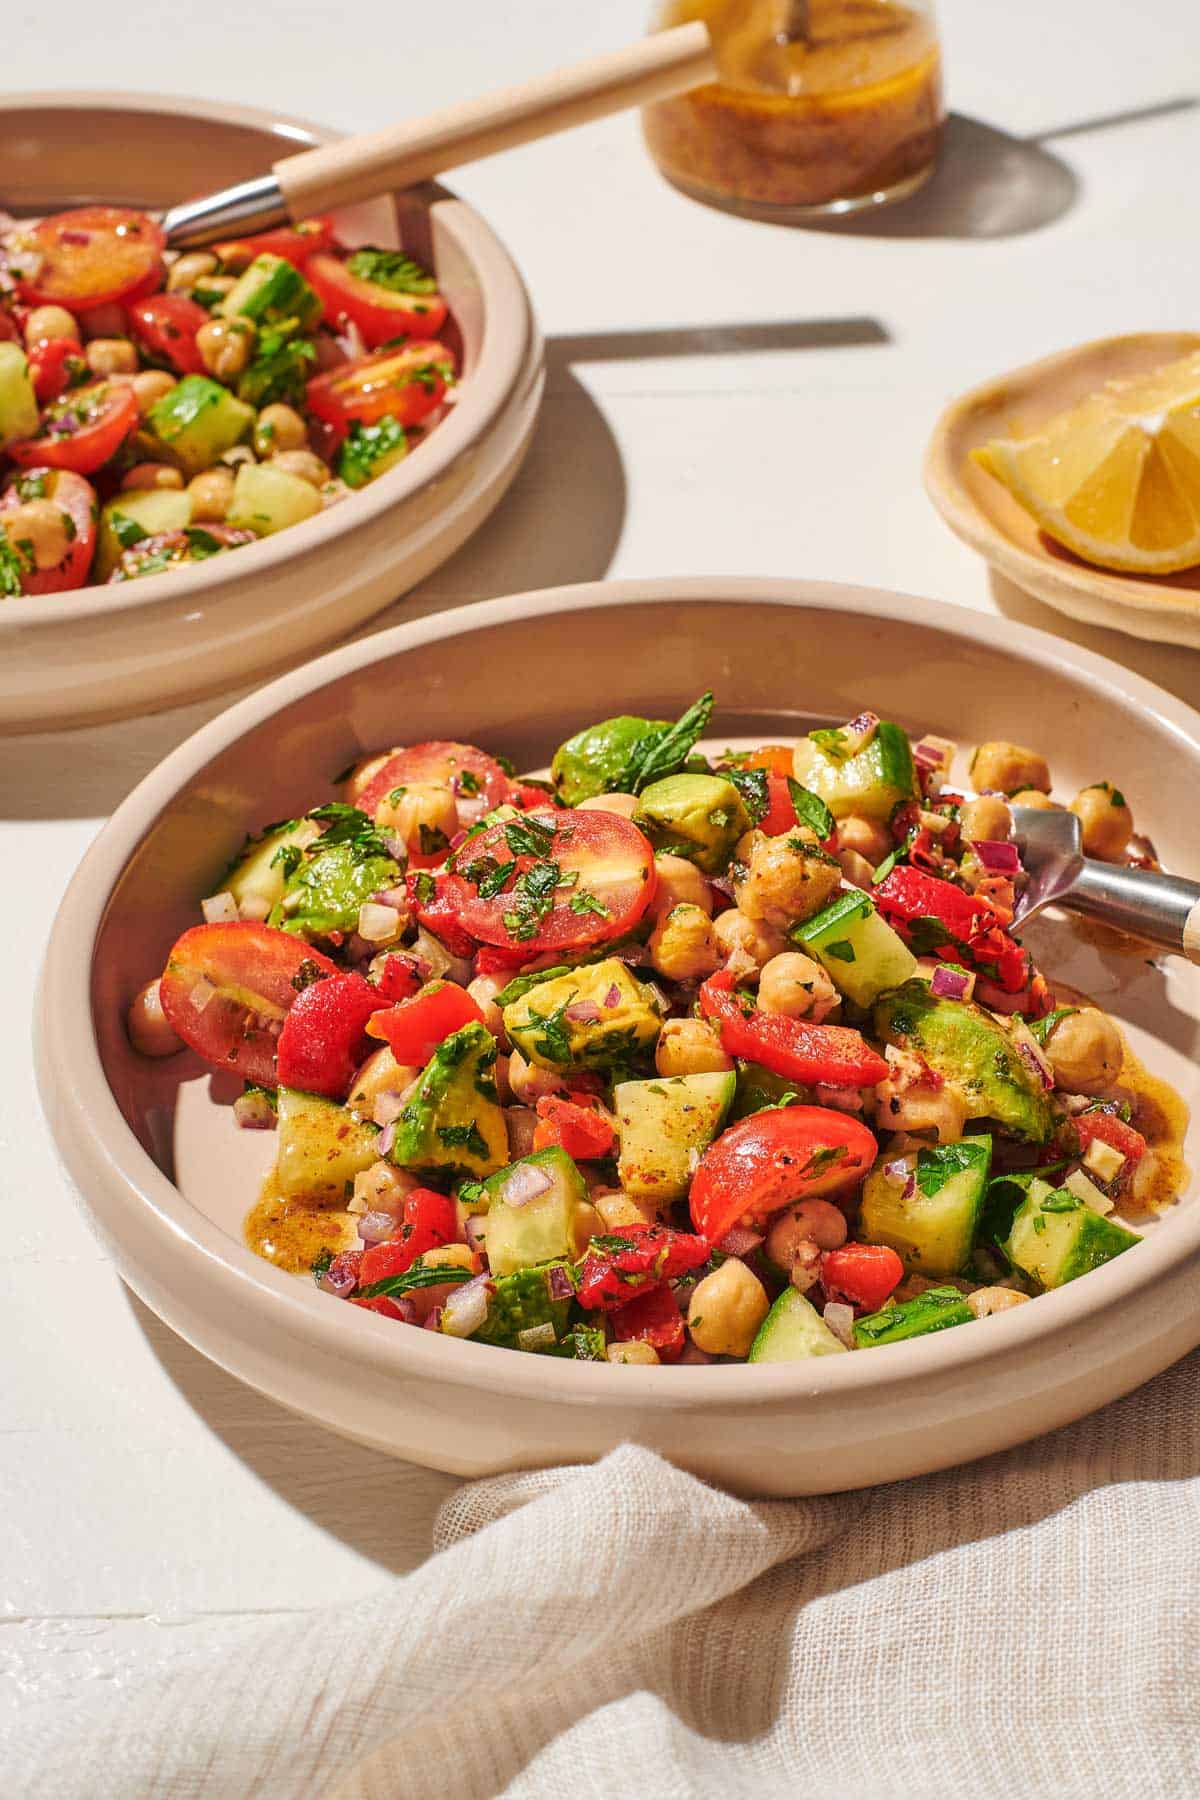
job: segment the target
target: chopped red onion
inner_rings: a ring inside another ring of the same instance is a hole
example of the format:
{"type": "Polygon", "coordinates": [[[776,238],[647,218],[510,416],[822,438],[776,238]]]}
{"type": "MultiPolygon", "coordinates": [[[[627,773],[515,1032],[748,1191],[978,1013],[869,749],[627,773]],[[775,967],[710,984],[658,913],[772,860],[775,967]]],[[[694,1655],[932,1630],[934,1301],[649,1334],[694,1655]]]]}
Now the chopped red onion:
{"type": "Polygon", "coordinates": [[[397,1119],[404,1106],[404,1100],[401,1094],[386,1090],[375,1097],[372,1108],[372,1120],[381,1127],[387,1127],[397,1119]]]}
{"type": "Polygon", "coordinates": [[[260,1090],[241,1094],[234,1102],[233,1113],[238,1128],[256,1130],[274,1130],[277,1123],[276,1113],[267,1095],[260,1090]]]}
{"type": "Polygon", "coordinates": [[[572,1022],[583,1023],[594,1023],[601,1018],[600,1006],[590,1000],[571,1004],[565,1010],[564,1017],[572,1022]]]}
{"type": "Polygon", "coordinates": [[[744,1257],[757,1249],[764,1242],[762,1234],[740,1227],[734,1227],[726,1233],[720,1244],[720,1249],[729,1256],[744,1257]]]}
{"type": "Polygon", "coordinates": [[[846,736],[851,740],[852,753],[856,754],[866,747],[873,738],[880,722],[878,715],[866,709],[844,727],[846,736]]]}
{"type": "Polygon", "coordinates": [[[450,851],[456,851],[466,839],[468,835],[466,829],[461,829],[452,836],[450,840],[450,851]]]}
{"type": "Polygon", "coordinates": [[[605,1009],[609,1010],[613,1009],[619,1005],[621,997],[619,986],[614,983],[609,988],[604,998],[603,1004],[605,1009]]]}
{"type": "Polygon", "coordinates": [[[368,954],[372,953],[374,946],[391,940],[399,935],[402,924],[401,913],[391,905],[368,902],[360,906],[356,931],[368,947],[368,954]]]}
{"type": "Polygon", "coordinates": [[[373,901],[381,905],[394,908],[400,912],[406,912],[408,904],[407,894],[405,888],[401,886],[394,886],[379,890],[376,894],[372,896],[373,901]]]}
{"type": "Polygon", "coordinates": [[[382,1242],[389,1238],[396,1229],[396,1220],[388,1213],[376,1210],[368,1212],[360,1218],[358,1225],[359,1234],[364,1244],[370,1245],[382,1242]]]}
{"type": "Polygon", "coordinates": [[[883,1174],[892,1185],[899,1186],[905,1185],[911,1177],[912,1171],[907,1161],[903,1158],[896,1158],[883,1165],[883,1174]]]}
{"type": "Polygon", "coordinates": [[[913,746],[914,761],[920,769],[930,771],[940,768],[948,769],[952,761],[955,746],[952,741],[935,735],[926,735],[913,746]]]}
{"type": "Polygon", "coordinates": [[[828,1302],[825,1307],[822,1316],[827,1327],[838,1340],[847,1348],[854,1348],[853,1335],[854,1311],[852,1306],[838,1302],[828,1302]]]}
{"type": "Polygon", "coordinates": [[[236,922],[240,917],[237,903],[232,894],[226,890],[201,900],[201,911],[207,924],[236,922]]]}
{"type": "Polygon", "coordinates": [[[189,991],[189,1002],[197,1012],[203,1012],[218,992],[217,987],[203,975],[198,978],[189,991]]]}
{"type": "Polygon", "coordinates": [[[676,1365],[688,1364],[695,1365],[711,1363],[715,1358],[700,1349],[696,1344],[689,1339],[682,1353],[676,1360],[676,1365]]]}
{"type": "Polygon", "coordinates": [[[988,872],[1012,875],[1021,873],[1021,864],[1017,846],[1013,843],[1001,840],[971,840],[971,848],[988,872]]]}
{"type": "Polygon", "coordinates": [[[437,1307],[430,1312],[424,1323],[424,1329],[440,1332],[442,1327],[443,1308],[437,1307]]]}
{"type": "Polygon", "coordinates": [[[444,1333],[466,1339],[482,1326],[486,1318],[495,1286],[487,1274],[480,1274],[457,1288],[449,1295],[441,1311],[441,1329],[444,1333]]]}
{"type": "Polygon", "coordinates": [[[407,860],[407,844],[405,839],[396,833],[382,833],[382,840],[390,856],[401,864],[407,860]]]}
{"type": "Polygon", "coordinates": [[[955,969],[940,963],[933,972],[930,986],[932,994],[938,997],[961,1001],[969,999],[974,983],[974,977],[965,970],[955,969]]]}
{"type": "Polygon", "coordinates": [[[709,885],[728,898],[733,899],[735,891],[735,885],[732,879],[727,875],[714,875],[708,877],[709,885]]]}
{"type": "Polygon", "coordinates": [[[574,1288],[569,1273],[563,1265],[557,1264],[548,1269],[546,1275],[547,1288],[551,1299],[557,1301],[571,1299],[574,1293],[574,1288]]]}
{"type": "Polygon", "coordinates": [[[499,1189],[501,1199],[509,1206],[520,1207],[547,1191],[554,1185],[550,1174],[543,1169],[529,1164],[518,1164],[499,1189]]]}
{"type": "Polygon", "coordinates": [[[393,1147],[396,1133],[396,1124],[394,1120],[386,1125],[381,1132],[376,1145],[380,1157],[385,1158],[389,1155],[393,1147]]]}
{"type": "Polygon", "coordinates": [[[329,1270],[324,1271],[318,1279],[317,1285],[321,1290],[338,1298],[345,1298],[355,1289],[357,1277],[352,1270],[339,1271],[335,1274],[332,1266],[329,1270]]]}
{"type": "Polygon", "coordinates": [[[1052,1071],[1032,1037],[1022,1035],[1017,1038],[1016,1047],[1018,1055],[1036,1077],[1043,1088],[1049,1090],[1053,1088],[1054,1082],[1052,1071]]]}
{"type": "Polygon", "coordinates": [[[481,1215],[470,1216],[464,1223],[464,1234],[468,1247],[477,1253],[482,1251],[485,1246],[486,1222],[486,1215],[481,1215]]]}

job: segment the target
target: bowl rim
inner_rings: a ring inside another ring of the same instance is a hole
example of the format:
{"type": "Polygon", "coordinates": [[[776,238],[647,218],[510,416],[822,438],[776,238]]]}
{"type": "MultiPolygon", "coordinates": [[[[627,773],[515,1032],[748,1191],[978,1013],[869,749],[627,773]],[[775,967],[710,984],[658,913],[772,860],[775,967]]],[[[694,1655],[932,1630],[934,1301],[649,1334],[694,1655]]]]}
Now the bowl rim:
{"type": "MultiPolygon", "coordinates": [[[[535,331],[532,304],[517,264],[482,215],[448,188],[430,183],[412,191],[426,200],[430,214],[455,238],[476,273],[485,300],[482,339],[477,362],[442,421],[418,451],[365,488],[284,531],[240,548],[234,575],[254,579],[327,548],[354,528],[364,527],[431,487],[496,424],[522,379],[529,345],[535,331]]],[[[0,636],[52,630],[84,620],[103,620],[169,601],[218,601],[231,576],[225,558],[215,558],[111,587],[106,582],[57,595],[29,596],[7,601],[0,611],[0,636]]],[[[126,112],[174,112],[179,118],[231,123],[289,139],[299,148],[336,141],[342,134],[330,127],[273,110],[155,92],[62,90],[43,93],[0,93],[0,116],[15,111],[67,112],[84,107],[126,112]]]]}
{"type": "MultiPolygon", "coordinates": [[[[900,607],[905,620],[1036,663],[1044,678],[1060,670],[1143,710],[1162,728],[1200,752],[1200,714],[1143,678],[1039,630],[914,595],[825,581],[691,577],[578,584],[496,599],[410,622],[335,650],[274,681],[218,716],[167,756],[126,798],[92,843],[63,896],[46,949],[35,1022],[39,1092],[60,1153],[91,1196],[102,1185],[106,1231],[118,1243],[130,1219],[159,1253],[192,1263],[189,1280],[204,1279],[225,1305],[254,1305],[271,1331],[298,1336],[325,1355],[394,1379],[429,1379],[540,1402],[613,1402],[609,1368],[531,1357],[415,1330],[403,1332],[361,1309],[336,1309],[312,1286],[268,1264],[198,1211],[153,1162],[122,1116],[101,1065],[91,1006],[93,946],[113,889],[136,847],[182,787],[249,730],[362,667],[416,648],[514,622],[604,608],[677,603],[768,605],[890,619],[900,607]],[[55,1033],[55,1020],[82,1027],[55,1033]]],[[[1017,1307],[978,1322],[987,1329],[887,1346],[886,1357],[820,1358],[796,1364],[625,1368],[622,1392],[647,1409],[747,1408],[848,1390],[879,1392],[950,1377],[994,1354],[997,1358],[1080,1326],[1095,1311],[1128,1298],[1200,1251],[1199,1203],[1181,1210],[1136,1249],[1076,1283],[1042,1296],[1032,1315],[1017,1307]]]]}

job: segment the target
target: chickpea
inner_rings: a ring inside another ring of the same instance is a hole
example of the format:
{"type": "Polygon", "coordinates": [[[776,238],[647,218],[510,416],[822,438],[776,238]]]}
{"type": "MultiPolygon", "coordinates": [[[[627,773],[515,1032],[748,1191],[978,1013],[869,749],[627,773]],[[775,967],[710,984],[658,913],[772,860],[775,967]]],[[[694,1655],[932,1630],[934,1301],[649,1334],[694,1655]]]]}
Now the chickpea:
{"type": "Polygon", "coordinates": [[[610,1364],[619,1365],[657,1365],[661,1360],[656,1349],[650,1344],[641,1340],[632,1340],[608,1345],[605,1357],[610,1364]]]}
{"type": "Polygon", "coordinates": [[[886,1079],[874,1089],[874,1109],[877,1122],[884,1129],[917,1133],[935,1132],[939,1143],[955,1142],[962,1137],[968,1113],[968,1103],[964,1092],[954,1081],[946,1081],[941,1088],[912,1082],[900,1077],[886,1079]]]}
{"type": "Polygon", "coordinates": [[[133,344],[125,338],[93,338],[86,347],[85,356],[89,368],[96,377],[111,377],[116,375],[137,373],[138,364],[137,352],[133,344]]]}
{"type": "Polygon", "coordinates": [[[735,1066],[734,1061],[724,1052],[716,1030],[704,1020],[686,1019],[668,1019],[664,1024],[654,1052],[657,1072],[664,1077],[681,1076],[700,1073],[731,1071],[735,1066]]]}
{"type": "Polygon", "coordinates": [[[176,378],[165,371],[155,370],[146,370],[134,375],[131,386],[140,417],[145,417],[163,396],[172,390],[177,384],[176,378]]]}
{"type": "Polygon", "coordinates": [[[154,978],[141,989],[130,1004],[127,1015],[127,1032],[133,1048],[143,1056],[159,1058],[173,1055],[183,1047],[182,1042],[168,1022],[162,1007],[159,980],[154,978]]]}
{"type": "Polygon", "coordinates": [[[1004,741],[989,741],[978,745],[970,762],[969,773],[974,786],[980,790],[995,790],[1007,795],[1025,787],[1031,787],[1048,793],[1052,784],[1047,761],[1035,751],[1004,741]]]}
{"type": "Polygon", "coordinates": [[[449,786],[413,783],[393,790],[376,809],[376,822],[380,829],[391,832],[404,839],[411,853],[434,854],[441,848],[448,849],[450,839],[458,832],[458,818],[454,795],[449,786]]]}
{"type": "Polygon", "coordinates": [[[122,478],[121,487],[123,491],[138,491],[152,489],[181,490],[184,485],[183,476],[178,469],[168,464],[147,462],[134,465],[122,478]]]}
{"type": "Polygon", "coordinates": [[[963,839],[969,842],[1007,841],[1011,837],[1012,821],[1009,805],[998,796],[984,795],[965,804],[961,810],[960,825],[963,839]]]}
{"type": "Polygon", "coordinates": [[[509,1083],[515,1098],[529,1106],[535,1106],[538,1099],[553,1094],[561,1093],[566,1086],[562,1076],[554,1071],[530,1064],[519,1051],[513,1049],[509,1062],[509,1083]]]}
{"type": "Polygon", "coordinates": [[[840,1003],[840,997],[827,972],[821,965],[801,953],[788,951],[772,958],[762,970],[759,988],[759,1005],[764,1011],[795,1018],[808,1018],[819,1024],[840,1003]]]}
{"type": "Polygon", "coordinates": [[[506,984],[495,975],[483,975],[471,980],[465,991],[477,1004],[483,1014],[486,1027],[502,1045],[508,1043],[504,1029],[502,1009],[496,1004],[496,997],[506,984]]]}
{"type": "Polygon", "coordinates": [[[1119,1030],[1111,1019],[1097,1008],[1085,1008],[1058,1021],[1048,1035],[1044,1048],[1052,1067],[1056,1086],[1068,1092],[1095,1095],[1111,1087],[1120,1077],[1124,1060],[1124,1045],[1119,1030]]]}
{"type": "Polygon", "coordinates": [[[668,853],[656,854],[655,860],[658,882],[653,905],[654,914],[659,917],[670,911],[674,906],[685,903],[700,908],[711,918],[713,903],[712,890],[696,865],[679,856],[668,853]]]}
{"type": "Polygon", "coordinates": [[[599,1212],[592,1204],[584,1202],[576,1207],[573,1223],[577,1256],[583,1256],[593,1236],[602,1235],[604,1228],[603,1220],[599,1212]]]}
{"type": "Polygon", "coordinates": [[[197,349],[206,368],[210,374],[223,381],[231,380],[243,372],[250,358],[255,327],[247,321],[212,319],[197,331],[195,340],[197,349]]]}
{"type": "Polygon", "coordinates": [[[619,1231],[623,1225],[641,1225],[652,1224],[659,1216],[659,1211],[652,1200],[636,1200],[622,1188],[597,1188],[592,1195],[592,1202],[600,1216],[606,1231],[619,1231]]]}
{"type": "Polygon", "coordinates": [[[639,799],[631,794],[613,792],[590,797],[579,803],[577,810],[593,810],[606,812],[631,820],[639,805],[639,799]]]}
{"type": "Polygon", "coordinates": [[[6,535],[10,544],[23,551],[27,545],[32,553],[36,570],[54,569],[65,560],[74,534],[68,535],[70,517],[49,499],[34,499],[5,510],[0,516],[0,537],[6,535]]]}
{"type": "Polygon", "coordinates": [[[359,762],[351,771],[345,783],[347,800],[354,805],[374,778],[390,759],[393,752],[385,752],[359,762]]]}
{"type": "Polygon", "coordinates": [[[420,1068],[399,1063],[389,1046],[383,1045],[371,1054],[357,1071],[347,1104],[353,1112],[371,1118],[377,1100],[384,1094],[402,1095],[421,1074],[420,1068]]]}
{"type": "Polygon", "coordinates": [[[401,1217],[406,1196],[420,1185],[418,1178],[384,1160],[379,1160],[354,1177],[353,1200],[365,1204],[365,1210],[385,1212],[397,1218],[401,1217]]]}
{"type": "Polygon", "coordinates": [[[780,1267],[790,1271],[798,1256],[801,1243],[812,1243],[821,1251],[837,1250],[847,1241],[848,1229],[845,1217],[838,1207],[824,1200],[809,1199],[786,1208],[776,1219],[767,1235],[765,1246],[767,1256],[780,1267]]]}
{"type": "Polygon", "coordinates": [[[197,522],[223,522],[232,503],[234,488],[234,477],[232,471],[218,467],[213,467],[195,476],[189,484],[187,490],[192,499],[193,519],[197,522]]]}
{"type": "Polygon", "coordinates": [[[269,457],[268,466],[304,480],[314,487],[321,488],[329,478],[329,467],[316,455],[307,449],[289,449],[269,457]]]}
{"type": "Polygon", "coordinates": [[[683,981],[705,977],[715,972],[721,961],[720,950],[709,915],[700,907],[686,902],[677,905],[657,919],[648,941],[648,947],[653,968],[670,980],[683,981]]]}
{"type": "Polygon", "coordinates": [[[1083,850],[1087,855],[1106,860],[1119,861],[1133,831],[1133,816],[1123,794],[1106,781],[1086,787],[1076,795],[1069,809],[1081,821],[1083,850]]]}
{"type": "Polygon", "coordinates": [[[171,292],[186,292],[218,269],[218,259],[209,252],[197,251],[181,255],[171,266],[167,279],[167,290],[171,292]]]}
{"type": "Polygon", "coordinates": [[[874,886],[874,867],[879,865],[873,865],[855,850],[840,849],[837,853],[837,859],[845,880],[851,884],[864,890],[868,890],[874,886]]]}
{"type": "Polygon", "coordinates": [[[80,339],[79,327],[71,313],[61,306],[49,305],[32,308],[25,322],[24,338],[27,348],[52,339],[67,339],[78,343],[80,339]]]}
{"type": "Polygon", "coordinates": [[[688,1310],[688,1329],[693,1342],[708,1354],[746,1357],[769,1307],[768,1297],[762,1285],[745,1263],[732,1256],[698,1282],[691,1295],[688,1310]]]}
{"type": "Polygon", "coordinates": [[[787,948],[787,941],[783,933],[773,926],[751,918],[737,908],[730,908],[718,916],[713,925],[713,930],[728,967],[737,975],[757,975],[769,960],[787,948]]]}
{"type": "Polygon", "coordinates": [[[308,427],[302,416],[292,407],[282,403],[273,403],[266,406],[259,412],[253,434],[254,448],[261,457],[269,457],[274,453],[302,449],[308,444],[308,427]]]}
{"type": "Polygon", "coordinates": [[[976,1319],[980,1319],[1025,1303],[1031,1297],[1017,1290],[1004,1287],[983,1287],[967,1295],[967,1304],[976,1319]]]}
{"type": "Polygon", "coordinates": [[[780,927],[808,918],[820,910],[840,884],[841,870],[836,862],[794,833],[761,839],[752,849],[746,876],[734,886],[738,909],[750,917],[780,927]]]}
{"type": "MultiPolygon", "coordinates": [[[[506,1106],[505,1111],[505,1121],[509,1144],[510,1160],[516,1160],[533,1152],[535,1131],[539,1122],[535,1111],[525,1106],[506,1106]]],[[[511,1057],[506,1076],[511,1093],[511,1057]]]]}
{"type": "Polygon", "coordinates": [[[883,824],[856,815],[851,815],[837,822],[837,840],[840,848],[857,852],[873,869],[887,857],[894,847],[890,833],[883,824]]]}
{"type": "Polygon", "coordinates": [[[1010,795],[1010,804],[1034,810],[1065,810],[1061,804],[1052,800],[1048,795],[1035,788],[1022,788],[1010,795]]]}

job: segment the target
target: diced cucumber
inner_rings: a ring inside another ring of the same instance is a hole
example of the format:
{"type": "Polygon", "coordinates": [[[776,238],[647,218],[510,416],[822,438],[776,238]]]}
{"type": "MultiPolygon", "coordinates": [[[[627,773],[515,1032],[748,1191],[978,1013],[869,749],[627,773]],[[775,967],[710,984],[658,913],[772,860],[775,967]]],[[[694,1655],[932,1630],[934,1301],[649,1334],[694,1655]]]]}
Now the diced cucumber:
{"type": "Polygon", "coordinates": [[[970,1322],[974,1316],[965,1298],[955,1287],[929,1289],[915,1298],[901,1303],[890,1303],[878,1312],[858,1319],[852,1327],[856,1346],[862,1348],[904,1341],[970,1322]]]}
{"type": "Polygon", "coordinates": [[[344,1107],[328,1099],[289,1088],[280,1088],[278,1095],[278,1141],[276,1173],[279,1192],[285,1199],[302,1199],[339,1206],[349,1198],[354,1178],[378,1159],[378,1126],[356,1120],[344,1107]]]}
{"type": "Polygon", "coordinates": [[[237,472],[232,499],[226,521],[231,527],[251,529],[261,536],[271,535],[313,516],[323,508],[320,493],[311,483],[284,470],[272,468],[269,464],[242,463],[237,472]]]}
{"type": "Polygon", "coordinates": [[[23,349],[15,342],[3,341],[0,345],[0,447],[36,434],[39,423],[39,412],[27,358],[23,349]]]}
{"type": "Polygon", "coordinates": [[[576,1218],[587,1197],[587,1187],[574,1161],[558,1146],[534,1153],[491,1176],[484,1184],[488,1198],[484,1236],[491,1274],[498,1279],[530,1266],[577,1256],[576,1218]],[[522,1170],[531,1170],[548,1179],[549,1186],[518,1204],[509,1204],[504,1195],[509,1184],[522,1170]]]}
{"type": "Polygon", "coordinates": [[[731,1071],[618,1083],[613,1092],[620,1130],[619,1178],[622,1188],[636,1199],[645,1199],[661,1207],[687,1195],[695,1156],[719,1133],[735,1094],[736,1077],[731,1071]]]}
{"type": "Polygon", "coordinates": [[[102,508],[99,523],[94,579],[99,582],[105,581],[116,566],[124,550],[146,538],[166,532],[184,530],[192,524],[193,499],[186,490],[172,489],[122,491],[102,508]]]}
{"type": "Polygon", "coordinates": [[[810,1302],[793,1287],[788,1287],[775,1301],[756,1335],[747,1360],[751,1362],[789,1362],[843,1352],[847,1348],[829,1329],[810,1302]]]}
{"type": "Polygon", "coordinates": [[[322,302],[300,272],[286,259],[264,252],[254,259],[219,305],[218,312],[227,319],[243,317],[260,324],[296,319],[301,330],[307,330],[322,314],[322,302]]]}
{"type": "Polygon", "coordinates": [[[165,459],[178,465],[189,479],[205,470],[249,433],[256,415],[253,408],[240,401],[221,384],[203,375],[186,375],[154,404],[147,419],[148,431],[165,459]]]}
{"type": "Polygon", "coordinates": [[[397,1166],[420,1171],[444,1171],[482,1178],[501,1168],[508,1153],[507,1131],[493,1076],[497,1053],[496,1041],[481,1022],[468,1024],[444,1040],[422,1073],[417,1086],[398,1117],[390,1157],[397,1166]]]}
{"type": "Polygon", "coordinates": [[[917,972],[917,960],[892,927],[882,918],[866,892],[856,889],[837,894],[818,914],[793,926],[788,935],[797,946],[820,959],[838,990],[859,1006],[868,1007],[881,994],[904,983],[917,972]]]}
{"type": "Polygon", "coordinates": [[[992,1149],[991,1136],[979,1135],[950,1144],[924,1148],[903,1158],[887,1158],[876,1164],[865,1181],[862,1197],[860,1235],[866,1242],[891,1246],[901,1255],[908,1269],[929,1277],[959,1276],[970,1269],[987,1188],[992,1149]],[[886,1172],[901,1160],[909,1175],[886,1172]],[[914,1182],[914,1191],[906,1196],[907,1179],[914,1182]]]}
{"type": "Polygon", "coordinates": [[[793,755],[795,779],[824,800],[837,820],[853,814],[885,823],[898,803],[918,797],[918,787],[910,743],[906,734],[896,723],[880,722],[870,742],[859,753],[841,759],[836,753],[836,733],[815,734],[798,741],[793,755]]]}
{"type": "Polygon", "coordinates": [[[1055,1189],[1043,1180],[1033,1180],[1029,1193],[1016,1215],[1003,1250],[1015,1268],[1045,1290],[1057,1288],[1105,1264],[1141,1241],[1141,1237],[1095,1212],[1066,1188],[1055,1189]]]}
{"type": "Polygon", "coordinates": [[[290,849],[298,857],[305,847],[314,842],[321,834],[320,826],[313,820],[305,818],[285,822],[248,843],[240,856],[220,884],[221,889],[230,893],[240,908],[251,899],[265,909],[263,916],[282,900],[287,881],[289,864],[294,860],[286,853],[290,849]]]}
{"type": "Polygon", "coordinates": [[[496,1280],[495,1289],[484,1323],[473,1335],[479,1341],[512,1348],[523,1348],[518,1342],[519,1333],[550,1324],[555,1336],[540,1348],[553,1351],[566,1330],[571,1303],[571,1293],[556,1299],[551,1292],[551,1270],[558,1271],[570,1280],[570,1263],[564,1260],[539,1265],[522,1267],[496,1280]]]}

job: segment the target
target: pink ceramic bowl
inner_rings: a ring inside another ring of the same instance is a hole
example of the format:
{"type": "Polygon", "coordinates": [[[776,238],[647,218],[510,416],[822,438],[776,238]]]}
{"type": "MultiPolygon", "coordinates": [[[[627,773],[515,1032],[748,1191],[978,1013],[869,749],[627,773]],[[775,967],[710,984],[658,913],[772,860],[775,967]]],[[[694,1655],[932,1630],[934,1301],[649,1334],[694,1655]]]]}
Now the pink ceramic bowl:
{"type": "MultiPolygon", "coordinates": [[[[435,432],[405,463],[325,513],[232,555],[123,585],[9,602],[0,609],[0,732],[54,728],[155,710],[251,682],[288,665],[378,613],[446,560],[486,519],[513,479],[531,440],[544,382],[542,345],[523,281],[508,253],[479,214],[444,189],[431,185],[339,216],[349,242],[389,235],[436,272],[463,340],[463,378],[456,405],[435,432]]],[[[5,206],[26,215],[101,199],[153,208],[263,172],[285,152],[335,135],[307,123],[239,107],[145,95],[68,93],[0,96],[0,154],[5,206]]]]}
{"type": "MultiPolygon", "coordinates": [[[[1200,1342],[1200,1208],[1191,1192],[1125,1257],[1036,1303],[915,1343],[791,1366],[621,1367],[555,1361],[420,1333],[339,1303],[256,1258],[241,1242],[241,1224],[274,1151],[270,1135],[237,1131],[200,1063],[184,1056],[153,1065],[131,1052],[122,1026],[127,1001],[156,969],[248,831],[306,808],[345,764],[381,745],[451,735],[507,752],[532,769],[580,722],[623,710],[670,717],[708,686],[719,696],[715,742],[795,733],[872,705],[967,744],[995,735],[1040,746],[1064,792],[1101,777],[1117,778],[1171,868],[1200,869],[1200,821],[1170,799],[1200,783],[1200,717],[1166,694],[1090,654],[1018,626],[915,598],[827,583],[697,580],[584,586],[501,600],[414,623],[336,651],[241,702],[178,749],[126,801],[96,840],[64,899],[47,955],[36,1030],[41,1097],[63,1158],[127,1283],[192,1345],[266,1394],[350,1437],[462,1475],[596,1456],[632,1438],[711,1479],[752,1494],[797,1494],[871,1485],[977,1457],[1071,1420],[1134,1387],[1200,1342]]],[[[1181,960],[1112,955],[1065,923],[1041,928],[1031,944],[1052,969],[1119,1015],[1142,1058],[1194,1102],[1200,1089],[1200,972],[1181,960]]]]}

